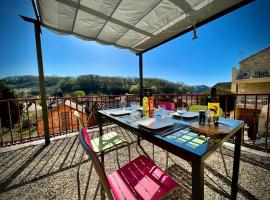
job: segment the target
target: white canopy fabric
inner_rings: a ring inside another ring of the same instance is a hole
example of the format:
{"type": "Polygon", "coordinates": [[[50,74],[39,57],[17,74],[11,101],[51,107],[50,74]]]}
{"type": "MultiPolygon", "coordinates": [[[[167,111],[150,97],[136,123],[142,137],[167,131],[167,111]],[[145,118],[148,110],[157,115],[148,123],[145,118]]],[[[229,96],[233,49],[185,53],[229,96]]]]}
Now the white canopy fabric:
{"type": "Polygon", "coordinates": [[[229,12],[245,4],[250,2],[250,0],[35,0],[35,4],[40,18],[41,24],[45,27],[60,34],[71,34],[82,39],[95,41],[104,44],[113,45],[121,48],[125,48],[135,52],[142,52],[154,47],[171,38],[192,29],[194,25],[197,27],[229,12]]]}

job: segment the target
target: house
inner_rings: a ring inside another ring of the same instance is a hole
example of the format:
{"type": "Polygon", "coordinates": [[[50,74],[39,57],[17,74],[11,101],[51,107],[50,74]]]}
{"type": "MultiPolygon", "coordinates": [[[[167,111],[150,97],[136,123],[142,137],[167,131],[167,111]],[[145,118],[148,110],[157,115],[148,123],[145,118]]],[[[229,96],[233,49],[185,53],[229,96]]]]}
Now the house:
{"type": "Polygon", "coordinates": [[[236,107],[235,112],[236,119],[240,119],[245,120],[249,128],[249,138],[254,139],[258,137],[264,137],[266,132],[266,127],[270,125],[267,123],[268,103],[267,99],[267,95],[270,94],[270,46],[256,53],[241,61],[240,60],[239,71],[235,68],[232,69],[232,82],[231,89],[232,93],[241,94],[262,94],[256,97],[255,95],[239,96],[236,107]],[[255,123],[258,122],[258,124],[255,123]]]}
{"type": "Polygon", "coordinates": [[[34,113],[36,112],[37,113],[37,117],[40,117],[42,114],[42,108],[41,106],[36,103],[38,102],[33,102],[29,101],[31,102],[24,102],[22,103],[23,107],[23,111],[25,112],[34,113]]]}
{"type": "Polygon", "coordinates": [[[227,92],[231,90],[231,84],[233,83],[229,82],[220,82],[218,83],[211,87],[213,87],[217,89],[219,93],[229,93],[227,92]]]}
{"type": "MultiPolygon", "coordinates": [[[[67,100],[65,101],[60,102],[57,104],[53,104],[49,110],[48,108],[48,114],[49,130],[50,134],[57,134],[76,131],[79,127],[78,126],[77,118],[75,117],[73,113],[77,110],[80,114],[83,119],[85,124],[87,124],[88,115],[85,111],[84,107],[80,105],[75,105],[77,104],[71,101],[67,100]]],[[[44,129],[42,117],[38,117],[38,126],[37,128],[39,136],[40,136],[44,135],[44,129]]]]}
{"type": "Polygon", "coordinates": [[[232,69],[232,84],[231,89],[232,93],[243,94],[266,94],[270,93],[270,47],[267,48],[262,50],[256,53],[241,61],[240,60],[239,71],[235,68],[232,69]]]}

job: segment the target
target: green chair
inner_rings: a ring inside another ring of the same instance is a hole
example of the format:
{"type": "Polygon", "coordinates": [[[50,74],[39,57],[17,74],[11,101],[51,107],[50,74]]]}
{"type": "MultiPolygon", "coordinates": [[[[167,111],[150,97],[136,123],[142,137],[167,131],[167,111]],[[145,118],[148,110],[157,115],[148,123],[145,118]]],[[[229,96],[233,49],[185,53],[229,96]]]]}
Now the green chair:
{"type": "MultiPolygon", "coordinates": [[[[192,105],[189,109],[190,112],[199,112],[199,110],[207,110],[208,108],[208,106],[206,105],[192,105]]],[[[223,162],[226,174],[228,177],[228,173],[225,160],[223,150],[223,146],[222,146],[218,149],[220,149],[220,152],[223,162]]],[[[221,107],[220,109],[220,113],[219,113],[221,117],[223,115],[223,111],[221,107]]]]}
{"type": "MultiPolygon", "coordinates": [[[[208,106],[206,105],[192,105],[189,109],[190,112],[199,112],[199,110],[208,110],[208,106]]],[[[223,116],[223,111],[221,107],[220,110],[219,116],[223,116]]]]}
{"type": "MultiPolygon", "coordinates": [[[[118,158],[118,152],[117,150],[119,146],[123,145],[127,145],[128,149],[129,161],[130,159],[130,149],[128,141],[127,141],[116,132],[113,131],[91,140],[92,146],[93,144],[93,149],[95,153],[99,153],[114,149],[116,150],[117,156],[118,158]]],[[[74,114],[77,118],[79,122],[79,127],[82,128],[86,128],[86,126],[84,124],[83,120],[80,115],[78,111],[74,111],[74,114]]]]}

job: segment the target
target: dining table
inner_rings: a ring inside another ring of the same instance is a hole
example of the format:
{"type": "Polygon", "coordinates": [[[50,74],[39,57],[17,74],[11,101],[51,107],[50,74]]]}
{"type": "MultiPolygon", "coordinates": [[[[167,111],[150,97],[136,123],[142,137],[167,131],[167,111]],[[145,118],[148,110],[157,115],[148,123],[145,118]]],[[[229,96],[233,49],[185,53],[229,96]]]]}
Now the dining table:
{"type": "MultiPolygon", "coordinates": [[[[126,108],[121,108],[102,110],[98,110],[99,118],[99,134],[103,135],[103,122],[107,120],[127,130],[138,137],[151,143],[163,149],[176,156],[188,161],[191,165],[192,170],[191,175],[191,182],[192,186],[191,195],[191,199],[205,199],[204,190],[205,160],[215,152],[217,148],[221,147],[225,141],[232,140],[235,146],[234,150],[232,179],[231,186],[231,199],[236,199],[237,195],[238,187],[239,168],[240,162],[241,146],[244,122],[240,120],[235,120],[227,118],[219,118],[219,123],[230,127],[225,134],[214,134],[200,133],[200,129],[192,130],[190,124],[198,122],[198,113],[188,112],[189,111],[178,113],[180,112],[155,109],[154,114],[154,118],[145,117],[141,109],[137,108],[128,107],[126,108]]],[[[101,156],[101,161],[104,165],[104,153],[101,156]]],[[[209,126],[206,122],[205,126],[209,126]]]]}

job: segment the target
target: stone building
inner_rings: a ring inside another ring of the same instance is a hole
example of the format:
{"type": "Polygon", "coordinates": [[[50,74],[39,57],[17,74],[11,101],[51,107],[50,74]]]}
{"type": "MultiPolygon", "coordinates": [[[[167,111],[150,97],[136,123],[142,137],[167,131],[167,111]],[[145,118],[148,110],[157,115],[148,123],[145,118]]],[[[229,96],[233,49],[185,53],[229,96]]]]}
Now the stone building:
{"type": "Polygon", "coordinates": [[[239,71],[235,68],[232,69],[232,84],[231,89],[232,93],[245,94],[266,94],[270,93],[270,47],[267,48],[262,50],[256,53],[241,61],[240,60],[239,71]]]}
{"type": "Polygon", "coordinates": [[[268,112],[268,94],[270,94],[270,46],[256,53],[241,61],[240,60],[239,71],[235,68],[232,69],[232,79],[231,92],[238,94],[246,94],[245,96],[239,95],[237,97],[235,112],[236,113],[231,115],[235,115],[236,119],[240,119],[245,121],[249,128],[248,135],[250,139],[262,138],[262,141],[265,141],[265,137],[269,136],[270,124],[269,122],[270,112],[268,112]],[[256,94],[258,95],[251,95],[256,94]]]}

